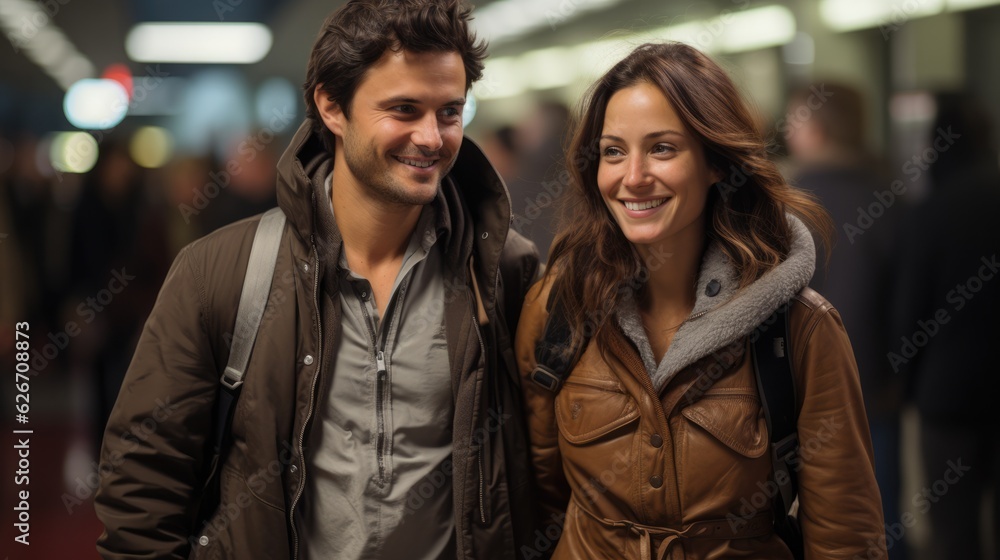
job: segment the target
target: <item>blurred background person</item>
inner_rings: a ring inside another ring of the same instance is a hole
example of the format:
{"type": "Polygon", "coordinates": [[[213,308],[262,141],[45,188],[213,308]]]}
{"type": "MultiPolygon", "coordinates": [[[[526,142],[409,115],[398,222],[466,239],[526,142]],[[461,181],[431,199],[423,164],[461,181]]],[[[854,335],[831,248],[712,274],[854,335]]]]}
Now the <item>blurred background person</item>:
{"type": "Polygon", "coordinates": [[[262,213],[277,205],[275,188],[277,156],[275,150],[283,147],[275,147],[272,142],[259,141],[260,133],[255,133],[232,143],[223,160],[219,162],[214,173],[205,178],[206,185],[213,182],[220,187],[216,196],[211,197],[212,190],[206,186],[202,186],[203,194],[208,195],[209,203],[200,217],[203,235],[241,219],[262,213]]]}
{"type": "Polygon", "coordinates": [[[60,235],[60,215],[53,197],[54,178],[45,176],[37,164],[34,155],[39,151],[39,141],[34,135],[22,134],[13,146],[13,159],[4,181],[3,199],[8,208],[10,221],[7,241],[20,257],[16,264],[21,286],[20,299],[25,308],[19,320],[33,321],[39,330],[55,324],[59,304],[66,289],[65,260],[68,256],[64,242],[69,237],[60,235]]]}
{"type": "Polygon", "coordinates": [[[520,155],[517,150],[515,137],[517,133],[516,129],[510,125],[504,125],[493,130],[480,140],[480,146],[505,183],[509,184],[517,174],[520,155]]]}
{"type": "MultiPolygon", "coordinates": [[[[830,213],[838,232],[830,255],[824,254],[823,245],[817,243],[817,269],[810,286],[827,297],[840,313],[851,340],[862,383],[875,457],[875,471],[881,493],[886,523],[892,525],[900,520],[900,457],[901,385],[884,358],[888,339],[888,316],[895,213],[885,213],[867,230],[857,229],[858,210],[874,202],[873,193],[888,188],[889,183],[881,173],[877,159],[866,149],[864,101],[861,92],[850,86],[824,81],[794,90],[790,96],[784,128],[784,137],[793,166],[791,183],[815,195],[830,213]]],[[[887,549],[892,560],[906,559],[906,548],[899,538],[887,549]]]]}
{"type": "Polygon", "coordinates": [[[901,231],[900,258],[893,294],[893,345],[887,361],[907,381],[920,416],[921,454],[925,476],[924,504],[931,521],[930,558],[972,560],[1000,558],[996,540],[1000,532],[1000,508],[995,494],[1000,473],[1000,421],[994,408],[1000,382],[992,350],[1000,339],[1000,263],[1000,219],[1000,180],[995,133],[989,114],[977,98],[964,92],[935,95],[936,117],[927,140],[932,188],[928,197],[909,213],[901,231]],[[985,499],[992,495],[992,504],[985,518],[981,517],[985,499]]]}
{"type": "Polygon", "coordinates": [[[86,343],[73,346],[73,359],[92,381],[97,402],[96,415],[92,418],[93,450],[97,451],[105,423],[116,398],[140,331],[172,260],[165,235],[164,218],[151,203],[144,172],[132,160],[124,146],[113,140],[107,140],[93,169],[85,175],[73,222],[71,273],[73,287],[64,310],[65,321],[73,320],[82,325],[81,334],[86,343]]]}
{"type": "Polygon", "coordinates": [[[185,246],[200,237],[205,228],[201,224],[203,219],[197,209],[196,196],[198,192],[203,190],[209,178],[210,166],[206,157],[190,156],[177,157],[168,165],[163,176],[163,187],[166,192],[166,235],[170,254],[175,255],[185,246]]]}
{"type": "Polygon", "coordinates": [[[558,215],[556,202],[568,184],[568,176],[563,174],[562,155],[569,122],[569,109],[558,101],[543,101],[538,103],[516,124],[514,140],[515,153],[518,157],[515,176],[507,183],[515,216],[513,226],[517,231],[536,243],[542,263],[546,260],[550,246],[554,238],[558,215]]]}
{"type": "MultiPolygon", "coordinates": [[[[5,133],[0,132],[0,340],[15,340],[14,325],[25,318],[29,303],[24,296],[28,277],[24,264],[25,257],[22,253],[16,236],[12,236],[14,225],[12,202],[11,197],[13,193],[10,186],[10,173],[13,162],[13,146],[7,138],[5,133]]],[[[12,346],[0,348],[0,363],[5,367],[12,366],[15,348],[12,346]]]]}

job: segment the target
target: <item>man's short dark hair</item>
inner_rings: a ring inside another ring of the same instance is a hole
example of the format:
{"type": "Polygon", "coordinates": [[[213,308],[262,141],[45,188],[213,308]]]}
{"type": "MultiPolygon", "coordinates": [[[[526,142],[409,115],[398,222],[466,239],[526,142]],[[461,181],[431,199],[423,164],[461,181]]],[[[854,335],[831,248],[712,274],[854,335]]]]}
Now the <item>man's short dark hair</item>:
{"type": "Polygon", "coordinates": [[[351,0],[327,18],[310,55],[303,92],[308,116],[313,119],[313,125],[331,153],[335,144],[333,136],[320,119],[313,95],[317,85],[322,84],[323,89],[341,108],[349,119],[351,104],[356,90],[369,68],[381,58],[387,50],[416,52],[456,52],[462,57],[466,75],[466,90],[482,76],[486,51],[486,42],[478,41],[468,25],[472,8],[463,0],[351,0]]]}

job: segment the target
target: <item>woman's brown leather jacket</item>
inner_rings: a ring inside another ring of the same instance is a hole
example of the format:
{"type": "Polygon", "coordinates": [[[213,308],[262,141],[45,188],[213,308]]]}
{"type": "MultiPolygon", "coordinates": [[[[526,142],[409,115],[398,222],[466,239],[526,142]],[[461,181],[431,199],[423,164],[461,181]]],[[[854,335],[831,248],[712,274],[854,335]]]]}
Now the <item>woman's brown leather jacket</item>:
{"type": "Polygon", "coordinates": [[[737,291],[734,273],[717,247],[710,248],[701,267],[695,309],[652,376],[626,314],[620,310],[614,343],[601,348],[592,340],[556,396],[529,379],[535,364],[534,349],[543,332],[551,280],[535,285],[527,297],[515,345],[527,405],[531,451],[539,496],[546,523],[538,528],[532,550],[521,550],[523,558],[554,556],[559,559],[792,559],[790,551],[773,531],[771,508],[778,488],[773,484],[769,440],[749,351],[749,334],[784,301],[789,301],[790,351],[796,384],[801,461],[798,472],[799,510],[807,559],[886,557],[881,503],[874,475],[871,444],[855,359],[838,312],[822,297],[805,286],[814,269],[814,247],[800,223],[791,218],[797,237],[787,260],[752,285],[737,291]],[[661,389],[654,388],[654,377],[661,381],[661,389]]]}

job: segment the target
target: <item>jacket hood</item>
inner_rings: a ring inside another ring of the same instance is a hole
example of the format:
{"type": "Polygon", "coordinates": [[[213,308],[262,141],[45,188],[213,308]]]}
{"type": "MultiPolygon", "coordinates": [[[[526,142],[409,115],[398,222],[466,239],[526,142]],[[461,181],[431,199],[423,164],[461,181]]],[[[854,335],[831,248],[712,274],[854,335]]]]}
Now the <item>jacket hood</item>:
{"type": "Polygon", "coordinates": [[[736,270],[716,241],[707,248],[699,273],[696,290],[696,302],[689,319],[679,329],[660,363],[656,365],[634,298],[627,298],[617,315],[619,324],[625,333],[638,347],[647,371],[651,372],[654,387],[659,391],[672,376],[684,368],[750,334],[765,320],[807,286],[814,273],[816,256],[814,241],[807,227],[797,217],[786,215],[793,235],[788,257],[747,287],[739,290],[736,270]]]}
{"type": "MultiPolygon", "coordinates": [[[[499,259],[511,225],[511,205],[509,195],[502,180],[477,144],[465,137],[453,167],[442,183],[439,195],[448,211],[445,219],[452,233],[446,251],[449,264],[464,266],[463,256],[470,254],[474,245],[482,262],[478,264],[483,275],[480,286],[486,300],[492,302],[496,294],[499,259]]],[[[319,204],[330,204],[325,194],[324,181],[332,169],[333,158],[313,129],[312,119],[306,117],[277,164],[277,199],[291,226],[306,245],[320,243],[320,255],[336,257],[341,240],[334,222],[328,223],[317,210],[319,204]]]]}

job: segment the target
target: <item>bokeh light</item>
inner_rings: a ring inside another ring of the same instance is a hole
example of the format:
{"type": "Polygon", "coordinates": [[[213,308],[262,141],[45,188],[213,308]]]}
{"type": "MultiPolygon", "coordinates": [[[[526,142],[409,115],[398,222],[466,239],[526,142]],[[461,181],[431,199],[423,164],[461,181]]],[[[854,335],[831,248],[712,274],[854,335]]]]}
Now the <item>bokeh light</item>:
{"type": "Polygon", "coordinates": [[[49,148],[50,160],[52,166],[55,170],[66,173],[85,173],[91,170],[97,162],[99,151],[98,143],[91,134],[84,132],[62,132],[54,135],[49,148]]]}
{"type": "Polygon", "coordinates": [[[115,127],[123,120],[127,113],[129,104],[128,93],[121,83],[108,79],[84,79],[73,84],[67,92],[64,99],[64,111],[67,118],[72,125],[85,130],[107,130],[115,127]]]}
{"type": "Polygon", "coordinates": [[[165,128],[154,126],[146,126],[137,130],[130,141],[129,150],[132,159],[139,165],[145,168],[160,168],[172,157],[174,144],[172,135],[165,128]]]}

